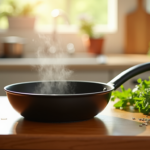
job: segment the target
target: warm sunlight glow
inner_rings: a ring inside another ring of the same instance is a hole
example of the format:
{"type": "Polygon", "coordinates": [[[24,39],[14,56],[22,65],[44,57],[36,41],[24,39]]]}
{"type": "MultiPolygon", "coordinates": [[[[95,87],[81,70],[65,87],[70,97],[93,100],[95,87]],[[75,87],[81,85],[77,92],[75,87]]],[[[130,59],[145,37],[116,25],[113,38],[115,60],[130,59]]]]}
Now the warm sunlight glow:
{"type": "Polygon", "coordinates": [[[55,9],[51,12],[51,16],[54,17],[58,17],[60,13],[59,9],[55,9]]]}

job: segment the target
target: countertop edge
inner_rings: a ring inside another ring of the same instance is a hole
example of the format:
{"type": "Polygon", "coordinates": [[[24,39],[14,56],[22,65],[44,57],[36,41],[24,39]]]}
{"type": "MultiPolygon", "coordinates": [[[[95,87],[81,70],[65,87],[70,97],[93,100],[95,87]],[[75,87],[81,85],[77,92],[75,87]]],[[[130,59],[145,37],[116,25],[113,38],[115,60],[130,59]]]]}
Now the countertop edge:
{"type": "Polygon", "coordinates": [[[10,59],[0,59],[0,70],[23,70],[34,71],[36,66],[37,67],[42,65],[59,65],[63,65],[70,69],[77,70],[95,70],[99,69],[104,70],[112,70],[116,69],[120,70],[124,70],[135,65],[143,63],[150,62],[150,58],[148,55],[144,55],[122,54],[115,54],[111,55],[105,55],[107,61],[104,64],[97,61],[97,57],[85,58],[83,58],[83,60],[80,58],[76,58],[72,59],[70,58],[62,63],[56,61],[57,63],[55,64],[55,62],[54,60],[49,60],[49,58],[47,63],[47,61],[41,64],[41,61],[36,60],[36,58],[28,58],[10,59]]]}
{"type": "Polygon", "coordinates": [[[51,135],[45,136],[29,135],[31,136],[25,135],[16,135],[18,136],[12,135],[0,135],[0,149],[24,149],[22,150],[29,149],[39,149],[46,150],[44,149],[55,150],[59,150],[63,149],[68,150],[72,149],[77,150],[75,149],[89,150],[93,149],[96,150],[100,150],[98,149],[104,150],[108,150],[112,149],[118,150],[122,149],[123,150],[127,149],[138,150],[142,149],[147,148],[149,149],[149,145],[150,137],[148,136],[121,136],[96,136],[98,137],[93,136],[87,137],[89,136],[76,136],[78,137],[72,136],[56,136],[51,135]]]}

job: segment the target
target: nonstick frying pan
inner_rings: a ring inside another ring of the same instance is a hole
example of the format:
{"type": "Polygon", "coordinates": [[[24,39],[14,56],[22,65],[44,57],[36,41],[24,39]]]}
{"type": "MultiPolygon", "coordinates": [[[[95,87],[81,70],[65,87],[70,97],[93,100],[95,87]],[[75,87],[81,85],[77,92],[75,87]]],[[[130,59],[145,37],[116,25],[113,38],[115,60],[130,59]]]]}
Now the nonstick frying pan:
{"type": "MultiPolygon", "coordinates": [[[[90,119],[92,118],[104,109],[108,103],[111,96],[111,92],[116,89],[122,84],[126,81],[134,76],[139,74],[150,70],[150,63],[143,63],[145,64],[140,64],[132,67],[124,71],[107,83],[94,82],[82,81],[66,81],[70,86],[74,87],[74,93],[60,94],[52,93],[54,94],[40,94],[35,92],[35,90],[42,82],[36,81],[38,82],[29,82],[12,84],[4,87],[8,98],[13,108],[18,112],[24,117],[29,120],[35,121],[50,122],[61,122],[80,121],[90,119]]],[[[56,83],[61,82],[65,82],[63,81],[52,81],[56,83]]],[[[50,81],[44,81],[50,84],[53,83],[50,81]]]]}

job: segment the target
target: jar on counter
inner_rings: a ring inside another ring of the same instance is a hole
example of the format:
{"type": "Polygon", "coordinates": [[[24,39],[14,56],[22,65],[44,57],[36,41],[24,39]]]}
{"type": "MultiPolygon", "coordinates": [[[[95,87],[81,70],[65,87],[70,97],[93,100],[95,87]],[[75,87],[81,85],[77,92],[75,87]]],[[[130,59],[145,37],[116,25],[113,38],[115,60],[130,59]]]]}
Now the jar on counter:
{"type": "Polygon", "coordinates": [[[25,39],[20,37],[12,36],[7,36],[9,37],[5,37],[1,39],[2,43],[1,49],[1,53],[0,57],[3,58],[19,58],[23,56],[23,51],[25,43],[25,39]]]}

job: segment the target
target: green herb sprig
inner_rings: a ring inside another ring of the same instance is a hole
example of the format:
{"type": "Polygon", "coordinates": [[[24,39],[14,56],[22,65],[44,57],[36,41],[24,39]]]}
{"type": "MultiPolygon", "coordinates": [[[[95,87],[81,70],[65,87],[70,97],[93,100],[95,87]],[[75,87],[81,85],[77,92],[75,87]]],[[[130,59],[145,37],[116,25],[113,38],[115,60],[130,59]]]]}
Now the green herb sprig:
{"type": "Polygon", "coordinates": [[[139,110],[139,112],[140,112],[146,115],[150,113],[150,78],[149,76],[149,80],[146,80],[142,81],[142,79],[138,79],[138,81],[137,79],[138,85],[137,84],[133,90],[130,89],[130,88],[126,90],[125,89],[123,85],[121,85],[121,92],[119,91],[114,91],[112,94],[111,101],[116,101],[114,100],[119,99],[119,101],[114,104],[115,109],[116,108],[120,108],[124,109],[129,105],[133,106],[139,110]]]}

